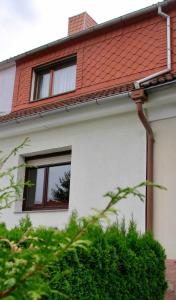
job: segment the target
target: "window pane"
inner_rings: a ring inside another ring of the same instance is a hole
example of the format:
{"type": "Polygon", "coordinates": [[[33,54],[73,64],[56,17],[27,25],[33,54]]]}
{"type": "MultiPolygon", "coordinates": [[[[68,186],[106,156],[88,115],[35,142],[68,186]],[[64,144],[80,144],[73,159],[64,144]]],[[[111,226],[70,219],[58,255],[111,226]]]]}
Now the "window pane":
{"type": "Polygon", "coordinates": [[[47,196],[48,202],[57,204],[57,205],[61,204],[66,205],[67,208],[68,206],[69,197],[70,183],[70,164],[66,165],[49,167],[49,171],[48,190],[48,194],[47,196]]]}
{"type": "Polygon", "coordinates": [[[28,174],[28,179],[32,184],[32,186],[30,187],[26,187],[26,208],[31,208],[33,206],[35,198],[35,188],[37,172],[37,169],[29,169],[27,170],[28,174]]]}
{"type": "Polygon", "coordinates": [[[62,67],[59,69],[54,71],[53,86],[53,95],[58,94],[64,93],[65,92],[70,91],[75,89],[76,79],[76,65],[69,65],[71,66],[62,67]]]}
{"type": "Polygon", "coordinates": [[[44,73],[37,76],[39,76],[38,81],[39,79],[38,84],[38,93],[37,98],[39,99],[44,98],[49,96],[49,89],[50,77],[50,73],[48,72],[49,73],[44,73]]]}
{"type": "Polygon", "coordinates": [[[29,208],[33,208],[31,207],[35,204],[41,204],[42,202],[43,196],[43,192],[44,174],[44,168],[40,168],[38,169],[28,169],[28,179],[33,185],[30,187],[26,187],[26,207],[29,208]]]}
{"type": "Polygon", "coordinates": [[[42,202],[43,197],[43,193],[44,177],[44,170],[46,169],[42,168],[40,168],[38,169],[37,170],[36,182],[35,189],[35,199],[34,203],[37,204],[41,204],[42,202]]]}

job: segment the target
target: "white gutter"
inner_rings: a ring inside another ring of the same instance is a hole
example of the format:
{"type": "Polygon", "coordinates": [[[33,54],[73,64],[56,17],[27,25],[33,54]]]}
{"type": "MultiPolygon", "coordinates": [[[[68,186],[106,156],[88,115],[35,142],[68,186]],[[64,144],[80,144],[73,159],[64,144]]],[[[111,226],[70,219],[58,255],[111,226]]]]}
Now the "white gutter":
{"type": "Polygon", "coordinates": [[[171,20],[170,16],[163,12],[161,6],[158,6],[158,15],[162,16],[162,17],[166,18],[167,25],[166,29],[167,49],[167,68],[166,68],[163,70],[148,76],[135,82],[134,83],[135,88],[138,89],[140,88],[141,83],[145,82],[154,78],[160,75],[162,75],[171,71],[171,20]]]}

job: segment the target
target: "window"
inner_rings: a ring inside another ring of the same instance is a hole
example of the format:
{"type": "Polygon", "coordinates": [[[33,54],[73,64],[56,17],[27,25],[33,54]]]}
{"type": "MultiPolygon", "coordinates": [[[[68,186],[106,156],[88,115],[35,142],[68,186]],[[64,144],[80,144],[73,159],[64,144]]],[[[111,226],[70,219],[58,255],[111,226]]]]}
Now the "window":
{"type": "Polygon", "coordinates": [[[28,180],[32,183],[32,187],[25,187],[24,194],[23,210],[47,209],[56,208],[67,209],[69,204],[70,179],[71,171],[71,157],[70,152],[66,152],[59,155],[48,155],[44,157],[34,157],[26,160],[27,164],[32,167],[26,168],[26,173],[25,180],[28,181],[28,180]]]}
{"type": "Polygon", "coordinates": [[[33,100],[37,100],[57,95],[61,94],[75,90],[76,84],[76,58],[69,58],[71,59],[63,60],[61,61],[51,65],[39,68],[35,70],[34,69],[35,74],[34,87],[33,100]]]}

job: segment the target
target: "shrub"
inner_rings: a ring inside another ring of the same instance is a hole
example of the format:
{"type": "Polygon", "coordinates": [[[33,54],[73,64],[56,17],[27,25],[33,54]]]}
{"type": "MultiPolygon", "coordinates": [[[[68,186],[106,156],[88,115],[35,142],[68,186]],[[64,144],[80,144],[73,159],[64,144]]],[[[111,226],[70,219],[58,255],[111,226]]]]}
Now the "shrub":
{"type": "Polygon", "coordinates": [[[1,250],[1,261],[5,262],[6,266],[1,265],[0,274],[0,287],[13,285],[15,280],[17,285],[12,291],[9,300],[16,299],[36,299],[59,300],[67,298],[71,300],[115,300],[113,299],[124,300],[159,300],[163,299],[166,287],[164,275],[164,266],[165,256],[164,251],[158,242],[154,240],[149,233],[140,235],[137,231],[133,221],[125,232],[124,227],[117,223],[110,226],[105,230],[100,224],[89,224],[85,233],[83,239],[91,241],[90,247],[85,247],[84,243],[70,251],[66,251],[61,257],[53,255],[66,238],[71,239],[85,227],[86,220],[79,221],[74,213],[66,229],[61,231],[53,228],[39,228],[35,229],[30,226],[29,220],[22,221],[19,227],[9,230],[3,225],[0,226],[0,236],[4,238],[4,246],[1,250]],[[21,274],[26,274],[25,269],[29,272],[34,265],[34,261],[39,266],[41,263],[44,268],[36,270],[32,276],[22,282],[21,280],[21,274]],[[10,247],[5,241],[6,239],[10,241],[18,244],[22,242],[23,248],[22,252],[17,251],[12,254],[10,247]],[[27,230],[28,238],[21,240],[27,230]],[[15,268],[11,275],[12,264],[15,264],[15,268]],[[18,287],[18,278],[20,279],[18,287]]]}
{"type": "MultiPolygon", "coordinates": [[[[154,240],[149,233],[141,235],[137,232],[136,228],[133,221],[126,233],[117,223],[109,227],[105,230],[99,225],[91,225],[84,237],[92,242],[87,250],[80,248],[75,252],[67,253],[64,257],[49,268],[49,283],[52,288],[61,291],[68,296],[69,300],[109,300],[113,299],[124,300],[134,300],[138,299],[145,300],[163,300],[166,287],[164,275],[165,265],[164,266],[165,256],[164,251],[158,242],[154,240]],[[63,270],[67,270],[67,274],[63,276],[62,281],[58,276],[63,270]]],[[[75,228],[76,221],[72,219],[67,230],[71,230],[72,226],[75,228]]],[[[51,300],[64,298],[52,295],[51,300]]]]}

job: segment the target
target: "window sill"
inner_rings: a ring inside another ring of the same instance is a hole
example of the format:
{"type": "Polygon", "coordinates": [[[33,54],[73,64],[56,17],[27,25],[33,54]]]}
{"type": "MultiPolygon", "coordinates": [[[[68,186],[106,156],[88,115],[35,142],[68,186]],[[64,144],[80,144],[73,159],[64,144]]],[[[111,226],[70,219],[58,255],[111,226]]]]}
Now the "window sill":
{"type": "Polygon", "coordinates": [[[65,95],[71,93],[73,93],[77,90],[75,89],[73,90],[72,90],[65,92],[59,94],[53,95],[46,97],[38,99],[32,99],[29,101],[30,103],[46,100],[51,99],[56,97],[65,95]]]}
{"type": "Polygon", "coordinates": [[[69,208],[63,208],[65,209],[57,208],[53,209],[55,208],[51,209],[42,209],[28,210],[18,211],[14,211],[15,214],[21,214],[25,213],[23,214],[30,213],[38,213],[53,212],[68,212],[69,210],[69,208]]]}

